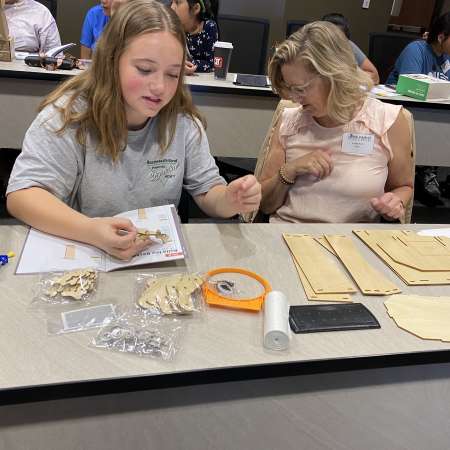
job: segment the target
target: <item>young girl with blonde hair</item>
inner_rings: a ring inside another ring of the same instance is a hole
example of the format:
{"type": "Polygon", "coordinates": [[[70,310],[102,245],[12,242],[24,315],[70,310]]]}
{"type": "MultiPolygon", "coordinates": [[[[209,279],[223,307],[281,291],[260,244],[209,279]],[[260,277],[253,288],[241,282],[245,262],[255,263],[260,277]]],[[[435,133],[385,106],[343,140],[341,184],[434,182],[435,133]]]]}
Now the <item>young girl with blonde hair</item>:
{"type": "Polygon", "coordinates": [[[136,230],[131,221],[110,217],[124,211],[171,203],[178,204],[183,186],[194,199],[201,209],[212,216],[227,217],[258,208],[260,199],[260,185],[252,175],[235,180],[227,186],[221,177],[211,155],[201,119],[183,82],[183,72],[186,47],[184,33],[179,20],[173,11],[153,0],[134,0],[117,10],[98,42],[91,68],[61,85],[42,103],[39,114],[26,133],[21,154],[16,161],[7,190],[7,207],[12,215],[42,231],[94,245],[119,258],[128,259],[150,244],[136,241],[136,230]],[[126,235],[119,230],[129,231],[126,235]]]}

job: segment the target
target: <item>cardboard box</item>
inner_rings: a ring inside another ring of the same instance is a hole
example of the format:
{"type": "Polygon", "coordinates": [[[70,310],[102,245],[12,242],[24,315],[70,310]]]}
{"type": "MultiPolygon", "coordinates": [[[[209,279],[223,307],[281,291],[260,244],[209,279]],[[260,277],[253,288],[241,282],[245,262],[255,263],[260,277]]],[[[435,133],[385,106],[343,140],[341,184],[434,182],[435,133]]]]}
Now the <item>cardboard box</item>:
{"type": "Polygon", "coordinates": [[[421,74],[404,74],[399,76],[398,83],[397,82],[396,92],[400,94],[421,100],[426,100],[450,98],[450,82],[427,75],[421,74]]]}
{"type": "Polygon", "coordinates": [[[13,61],[15,57],[15,53],[14,40],[12,37],[8,39],[0,39],[0,61],[9,62],[13,61]]]}

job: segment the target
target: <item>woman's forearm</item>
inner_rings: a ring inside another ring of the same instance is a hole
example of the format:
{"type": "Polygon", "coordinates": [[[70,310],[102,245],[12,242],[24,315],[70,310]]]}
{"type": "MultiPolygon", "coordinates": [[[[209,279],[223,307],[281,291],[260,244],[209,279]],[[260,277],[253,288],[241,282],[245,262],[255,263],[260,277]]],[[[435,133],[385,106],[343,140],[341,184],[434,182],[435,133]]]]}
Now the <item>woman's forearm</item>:
{"type": "Polygon", "coordinates": [[[65,204],[52,194],[41,188],[34,187],[20,190],[10,193],[7,197],[7,208],[10,214],[33,227],[45,232],[67,238],[87,243],[91,243],[91,233],[92,219],[76,211],[65,204]]]}
{"type": "Polygon", "coordinates": [[[278,174],[261,182],[262,192],[262,197],[260,209],[266,214],[270,214],[274,212],[283,205],[288,191],[291,186],[281,183],[278,174]]]}

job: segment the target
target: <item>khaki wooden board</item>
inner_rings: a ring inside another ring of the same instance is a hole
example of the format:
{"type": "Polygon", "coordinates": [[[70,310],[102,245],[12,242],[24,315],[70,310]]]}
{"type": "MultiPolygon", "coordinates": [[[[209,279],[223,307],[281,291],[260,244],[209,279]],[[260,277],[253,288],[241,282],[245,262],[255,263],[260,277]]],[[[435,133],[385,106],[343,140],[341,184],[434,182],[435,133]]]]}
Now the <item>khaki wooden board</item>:
{"type": "Polygon", "coordinates": [[[413,295],[395,295],[388,298],[384,303],[389,315],[399,327],[423,339],[432,339],[450,342],[450,297],[429,297],[413,295]]]}
{"type": "Polygon", "coordinates": [[[411,242],[407,245],[399,239],[394,236],[393,235],[390,239],[381,240],[378,244],[393,260],[401,264],[423,271],[450,271],[450,254],[448,254],[447,249],[441,243],[442,254],[438,255],[428,256],[420,253],[411,242]]]}
{"type": "Polygon", "coordinates": [[[322,301],[352,302],[351,296],[348,294],[341,294],[337,293],[333,294],[319,294],[315,293],[303,272],[301,268],[293,256],[293,261],[296,268],[307,298],[308,300],[313,301],[322,301]]]}
{"type": "Polygon", "coordinates": [[[327,250],[335,256],[337,257],[337,255],[336,253],[331,246],[324,236],[317,236],[319,237],[315,237],[314,240],[324,247],[327,250]]]}
{"type": "Polygon", "coordinates": [[[338,266],[335,261],[332,260],[324,254],[319,245],[310,235],[298,234],[294,235],[290,234],[282,234],[290,250],[309,282],[315,293],[346,293],[357,292],[352,283],[338,266]]]}
{"type": "Polygon", "coordinates": [[[399,288],[382,274],[369,265],[357,249],[350,237],[343,235],[325,235],[326,239],[349,272],[363,294],[368,295],[390,295],[401,292],[399,288]]]}
{"type": "Polygon", "coordinates": [[[410,231],[374,230],[353,230],[353,233],[357,236],[376,254],[408,285],[435,285],[450,284],[450,272],[438,271],[440,272],[423,272],[413,268],[397,263],[377,245],[379,241],[403,234],[414,233],[410,231]]]}

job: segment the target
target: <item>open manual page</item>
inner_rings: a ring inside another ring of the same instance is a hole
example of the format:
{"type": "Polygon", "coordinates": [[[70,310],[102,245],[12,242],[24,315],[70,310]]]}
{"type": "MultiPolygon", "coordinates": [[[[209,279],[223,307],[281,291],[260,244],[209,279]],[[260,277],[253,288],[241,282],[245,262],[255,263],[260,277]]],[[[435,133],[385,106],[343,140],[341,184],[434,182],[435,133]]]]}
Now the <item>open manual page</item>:
{"type": "Polygon", "coordinates": [[[166,236],[165,242],[156,238],[151,238],[155,243],[129,261],[121,261],[92,246],[50,235],[30,228],[16,271],[17,274],[27,274],[43,272],[60,271],[91,267],[106,272],[126,267],[180,259],[185,257],[185,247],[180,224],[175,205],[165,205],[150,208],[135,210],[119,214],[115,217],[122,217],[130,219],[138,230],[154,232],[158,230],[166,236]]]}

